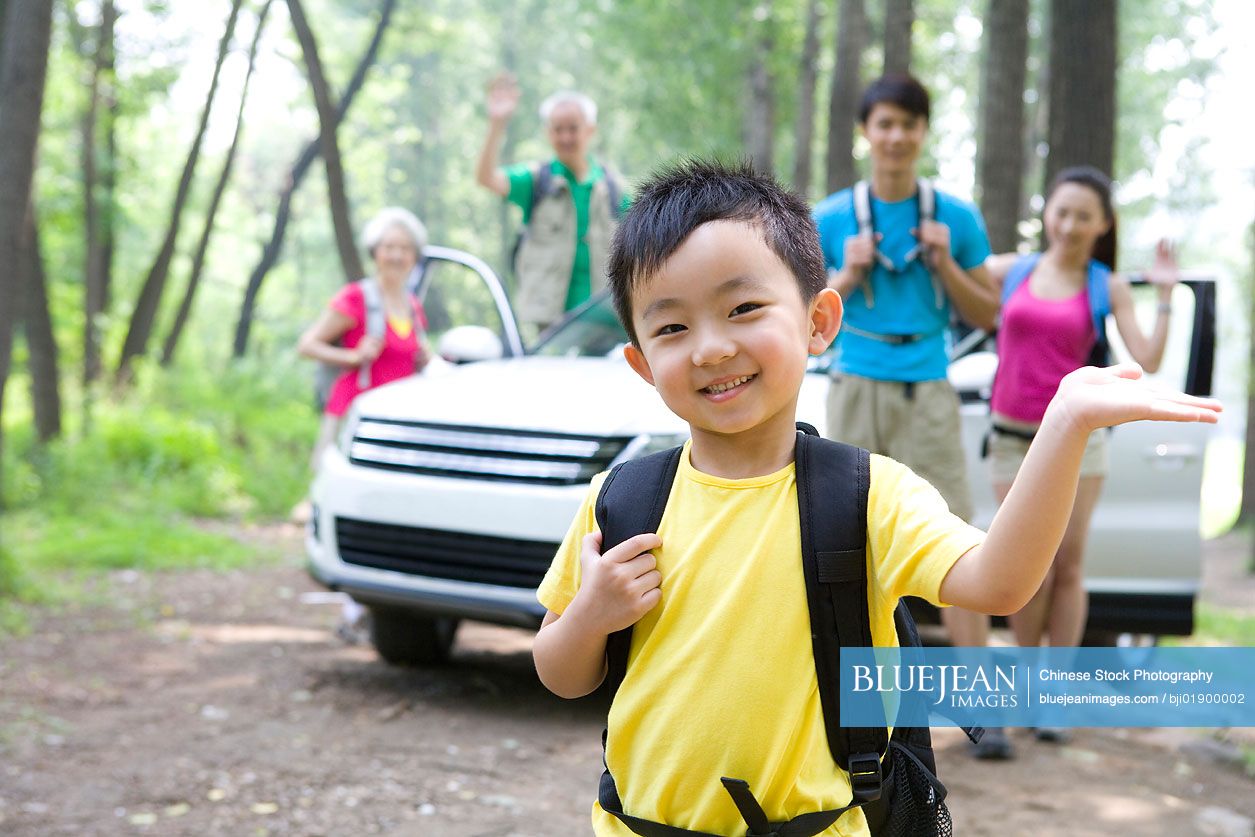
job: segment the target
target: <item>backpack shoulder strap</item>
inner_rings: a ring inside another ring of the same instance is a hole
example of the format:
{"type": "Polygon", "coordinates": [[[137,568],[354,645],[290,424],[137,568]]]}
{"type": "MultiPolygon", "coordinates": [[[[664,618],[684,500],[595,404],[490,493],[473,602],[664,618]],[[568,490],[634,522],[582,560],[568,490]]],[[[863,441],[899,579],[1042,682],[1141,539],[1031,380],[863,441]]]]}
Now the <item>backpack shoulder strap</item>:
{"type": "Polygon", "coordinates": [[[1109,283],[1112,272],[1107,266],[1095,260],[1091,260],[1088,265],[1087,282],[1087,289],[1091,310],[1097,323],[1101,317],[1104,322],[1106,316],[1111,312],[1109,283]]]}
{"type": "Polygon", "coordinates": [[[859,236],[874,235],[874,222],[872,214],[869,183],[865,180],[859,180],[852,188],[852,199],[859,236]]]}
{"type": "Polygon", "coordinates": [[[863,449],[811,435],[812,428],[800,425],[795,454],[803,568],[812,629],[814,659],[829,746],[836,763],[849,772],[855,802],[873,800],[880,795],[882,778],[879,760],[888,747],[888,732],[884,725],[876,728],[849,728],[840,724],[840,648],[873,646],[867,597],[866,519],[870,474],[870,454],[863,449]]]}
{"type": "MultiPolygon", "coordinates": [[[[380,339],[384,338],[386,331],[386,322],[381,293],[378,283],[371,277],[360,279],[357,283],[362,292],[364,301],[365,321],[364,326],[366,335],[380,339]]],[[[368,388],[370,384],[370,364],[364,364],[358,368],[358,387],[363,390],[368,388]]]]}
{"type": "Polygon", "coordinates": [[[383,337],[386,326],[381,293],[378,283],[372,278],[367,277],[360,280],[357,283],[362,292],[364,301],[365,319],[364,327],[367,335],[375,337],[383,337]]]}
{"type": "Polygon", "coordinates": [[[1003,282],[1001,297],[1001,302],[1004,306],[1015,291],[1031,274],[1040,258],[1041,253],[1033,253],[1021,257],[1014,262],[1008,272],[1003,282]]]}
{"type": "Polygon", "coordinates": [[[599,161],[601,165],[606,186],[611,219],[621,219],[623,213],[621,207],[623,194],[622,185],[617,175],[611,167],[603,161],[599,161]]]}
{"type": "MultiPolygon", "coordinates": [[[[678,469],[682,446],[618,464],[610,472],[603,483],[595,505],[595,517],[602,534],[602,553],[636,535],[657,531],[678,469]]],[[[612,698],[625,676],[633,629],[629,627],[610,636],[607,642],[607,684],[612,698]]]]}
{"type": "Polygon", "coordinates": [[[1087,361],[1088,365],[1102,366],[1109,365],[1112,361],[1106,330],[1106,318],[1111,311],[1109,282],[1112,272],[1107,266],[1095,260],[1091,260],[1088,265],[1087,282],[1087,291],[1095,337],[1095,344],[1087,361]]]}
{"type": "Polygon", "coordinates": [[[528,216],[530,219],[535,211],[536,207],[550,192],[553,186],[552,161],[545,160],[539,163],[532,173],[532,186],[531,201],[528,216]]]}
{"type": "Polygon", "coordinates": [[[926,221],[933,221],[936,217],[936,199],[935,190],[930,179],[926,178],[917,178],[917,184],[918,206],[919,220],[921,224],[926,221]]]}

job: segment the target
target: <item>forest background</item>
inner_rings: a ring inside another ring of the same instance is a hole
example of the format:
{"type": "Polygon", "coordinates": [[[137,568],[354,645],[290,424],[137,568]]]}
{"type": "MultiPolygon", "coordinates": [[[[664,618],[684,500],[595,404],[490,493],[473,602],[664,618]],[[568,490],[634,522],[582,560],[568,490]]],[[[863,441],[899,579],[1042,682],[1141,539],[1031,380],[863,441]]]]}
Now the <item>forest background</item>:
{"type": "Polygon", "coordinates": [[[1184,266],[1221,282],[1219,392],[1235,410],[1209,453],[1204,530],[1215,535],[1239,515],[1255,202],[1249,99],[1255,9],[1239,0],[680,0],[665,4],[603,0],[219,0],[196,4],[153,0],[0,0],[0,509],[0,629],[21,629],[23,608],[80,594],[75,574],[114,567],[232,566],[260,559],[239,527],[284,516],[306,489],[308,449],[318,422],[311,403],[312,368],[294,356],[294,340],[341,283],[360,275],[362,256],[352,245],[360,225],[385,204],[408,206],[427,223],[433,241],[470,250],[504,270],[518,215],[473,183],[474,159],[485,130],[484,87],[504,68],[518,77],[524,100],[507,138],[505,160],[541,160],[547,151],[535,106],[554,88],[581,88],[601,105],[596,151],[632,179],[684,154],[746,155],[815,201],[863,173],[866,151],[853,130],[857,92],[884,69],[909,69],[931,87],[935,110],[923,173],[982,206],[995,251],[1036,245],[1042,186],[1060,166],[1086,161],[1117,177],[1122,267],[1137,270],[1161,234],[1178,240],[1184,266]]]}

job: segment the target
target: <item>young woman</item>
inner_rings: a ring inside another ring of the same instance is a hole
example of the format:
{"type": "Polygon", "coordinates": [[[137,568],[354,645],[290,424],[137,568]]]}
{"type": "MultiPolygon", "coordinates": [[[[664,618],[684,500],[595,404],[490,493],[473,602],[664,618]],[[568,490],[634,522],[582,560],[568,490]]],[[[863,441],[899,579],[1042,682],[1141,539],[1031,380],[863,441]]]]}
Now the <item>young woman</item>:
{"type": "MultiPolygon", "coordinates": [[[[986,263],[992,276],[1003,284],[1001,322],[997,338],[999,365],[992,392],[989,449],[993,488],[999,503],[1004,499],[1047,405],[1065,374],[1085,364],[1105,364],[1105,314],[1112,313],[1121,338],[1132,357],[1149,373],[1158,370],[1164,351],[1171,312],[1172,289],[1180,277],[1173,250],[1165,240],[1158,243],[1153,264],[1144,277],[1157,288],[1158,302],[1154,326],[1149,336],[1139,327],[1128,280],[1115,273],[1116,227],[1110,179],[1092,167],[1073,167],[1059,172],[1050,189],[1043,213],[1046,251],[1028,256],[1004,254],[991,257],[986,263]]],[[[1044,635],[1051,646],[1076,646],[1080,641],[1087,618],[1087,594],[1083,587],[1082,558],[1090,521],[1107,470],[1106,433],[1099,431],[1090,436],[1082,465],[1078,491],[1065,536],[1049,573],[1031,603],[1009,619],[1019,645],[1033,647],[1040,645],[1044,635]]],[[[1057,730],[1038,730],[1039,738],[1060,738],[1057,730]]]]}
{"type": "Polygon", "coordinates": [[[364,228],[360,241],[374,261],[375,275],[366,281],[373,281],[387,326],[382,337],[367,334],[367,298],[363,283],[347,284],[335,295],[319,317],[301,336],[297,348],[301,355],[344,369],[331,386],[326,402],[321,431],[311,459],[316,471],[324,449],[335,437],[340,421],[355,398],[364,391],[421,371],[428,356],[421,340],[427,323],[420,303],[407,288],[407,281],[417,264],[427,240],[426,229],[410,211],[391,206],[380,211],[364,228]]]}

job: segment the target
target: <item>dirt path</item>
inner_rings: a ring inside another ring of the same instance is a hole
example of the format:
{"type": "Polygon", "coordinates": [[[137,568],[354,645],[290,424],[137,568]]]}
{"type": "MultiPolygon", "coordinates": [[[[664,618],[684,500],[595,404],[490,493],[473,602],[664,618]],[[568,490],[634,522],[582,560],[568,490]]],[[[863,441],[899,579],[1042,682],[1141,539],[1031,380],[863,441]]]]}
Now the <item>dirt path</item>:
{"type": "MultiPolygon", "coordinates": [[[[300,594],[317,589],[301,571],[295,532],[276,533],[282,564],[235,573],[115,574],[102,583],[110,603],[40,614],[29,637],[0,639],[0,834],[321,835],[584,835],[600,765],[599,735],[606,707],[596,699],[563,702],[544,691],[532,673],[528,632],[464,625],[452,665],[425,671],[388,669],[366,647],[348,646],[333,636],[336,607],[303,603],[300,594]]],[[[974,762],[955,733],[939,731],[940,761],[959,835],[1255,835],[1255,784],[1206,736],[1191,730],[1080,731],[1070,747],[1048,747],[1017,736],[1020,759],[1000,764],[974,762]]]]}

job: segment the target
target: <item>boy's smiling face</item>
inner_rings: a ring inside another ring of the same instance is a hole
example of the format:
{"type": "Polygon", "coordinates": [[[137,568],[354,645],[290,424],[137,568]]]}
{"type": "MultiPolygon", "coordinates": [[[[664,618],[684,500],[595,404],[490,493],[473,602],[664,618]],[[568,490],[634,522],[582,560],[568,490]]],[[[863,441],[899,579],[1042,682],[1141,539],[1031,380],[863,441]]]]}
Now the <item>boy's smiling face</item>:
{"type": "Polygon", "coordinates": [[[797,279],[766,243],[757,227],[744,222],[721,220],[699,225],[653,275],[632,291],[632,316],[640,347],[629,345],[624,352],[631,366],[658,390],[668,407],[691,425],[695,449],[707,436],[733,437],[748,433],[794,433],[795,409],[808,355],[822,352],[836,335],[842,308],[837,293],[825,288],[811,303],[804,303],[797,279]]]}

